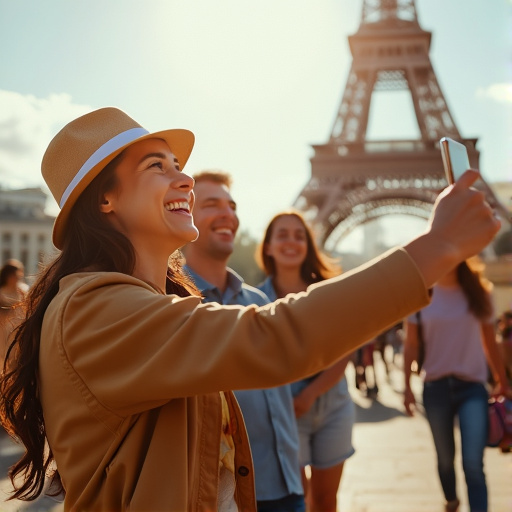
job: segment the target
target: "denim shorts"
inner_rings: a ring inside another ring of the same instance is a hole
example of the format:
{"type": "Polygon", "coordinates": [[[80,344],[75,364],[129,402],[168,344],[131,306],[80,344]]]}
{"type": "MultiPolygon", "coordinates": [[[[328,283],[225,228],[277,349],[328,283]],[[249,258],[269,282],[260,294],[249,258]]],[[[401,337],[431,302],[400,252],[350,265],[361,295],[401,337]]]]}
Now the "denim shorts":
{"type": "MultiPolygon", "coordinates": [[[[352,431],[355,420],[355,406],[349,394],[346,378],[344,376],[339,383],[318,398],[308,412],[297,420],[300,443],[300,450],[299,459],[302,467],[309,465],[319,469],[324,469],[338,465],[355,453],[352,443],[352,431]]],[[[292,384],[292,391],[294,395],[298,394],[308,383],[303,380],[292,384]]]]}

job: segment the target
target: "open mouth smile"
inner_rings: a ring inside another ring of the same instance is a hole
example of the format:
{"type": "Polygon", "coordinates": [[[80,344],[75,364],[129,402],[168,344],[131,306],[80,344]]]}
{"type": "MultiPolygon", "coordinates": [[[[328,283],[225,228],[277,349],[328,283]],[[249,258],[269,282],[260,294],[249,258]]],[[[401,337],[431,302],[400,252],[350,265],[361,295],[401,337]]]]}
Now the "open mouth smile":
{"type": "Polygon", "coordinates": [[[165,209],[168,211],[180,211],[191,214],[190,213],[190,206],[188,202],[186,201],[172,201],[174,202],[170,202],[165,205],[165,209]]]}
{"type": "Polygon", "coordinates": [[[231,229],[227,228],[217,228],[213,230],[215,233],[225,235],[233,235],[233,231],[231,229]]]}

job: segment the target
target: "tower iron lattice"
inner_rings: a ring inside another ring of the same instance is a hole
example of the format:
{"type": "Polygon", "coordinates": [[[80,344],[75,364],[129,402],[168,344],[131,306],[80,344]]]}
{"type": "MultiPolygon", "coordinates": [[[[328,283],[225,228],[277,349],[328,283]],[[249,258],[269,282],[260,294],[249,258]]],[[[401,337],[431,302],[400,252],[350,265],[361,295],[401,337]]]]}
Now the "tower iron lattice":
{"type": "Polygon", "coordinates": [[[437,194],[446,184],[438,142],[441,137],[447,136],[466,144],[468,150],[471,166],[478,168],[479,154],[475,147],[477,139],[463,139],[453,119],[435,74],[429,55],[432,33],[422,29],[419,24],[414,0],[364,0],[360,25],[356,33],[348,37],[349,44],[353,59],[339,108],[334,121],[329,139],[325,145],[313,145],[314,153],[311,159],[311,177],[296,200],[294,206],[303,212],[312,225],[319,241],[328,250],[333,250],[341,239],[357,226],[384,215],[397,213],[427,218],[437,194]],[[373,91],[405,90],[410,92],[420,137],[400,140],[367,140],[367,130],[373,91]]]}

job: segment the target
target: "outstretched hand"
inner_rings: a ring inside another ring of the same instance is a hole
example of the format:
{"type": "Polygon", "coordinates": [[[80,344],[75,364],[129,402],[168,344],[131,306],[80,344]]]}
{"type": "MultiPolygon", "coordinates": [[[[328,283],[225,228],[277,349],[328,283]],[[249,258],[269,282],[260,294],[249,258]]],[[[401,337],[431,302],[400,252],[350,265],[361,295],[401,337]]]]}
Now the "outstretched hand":
{"type": "Polygon", "coordinates": [[[424,277],[425,284],[429,287],[458,264],[480,252],[488,245],[499,230],[501,223],[485,200],[485,194],[470,186],[479,178],[479,173],[474,170],[467,170],[455,184],[448,187],[436,199],[426,233],[404,246],[418,266],[424,277]]]}
{"type": "Polygon", "coordinates": [[[456,183],[442,192],[435,203],[430,222],[430,232],[438,237],[440,243],[447,243],[456,255],[457,260],[462,261],[474,256],[488,245],[500,228],[501,223],[485,200],[485,194],[470,187],[478,179],[479,173],[474,170],[467,170],[456,183]]]}

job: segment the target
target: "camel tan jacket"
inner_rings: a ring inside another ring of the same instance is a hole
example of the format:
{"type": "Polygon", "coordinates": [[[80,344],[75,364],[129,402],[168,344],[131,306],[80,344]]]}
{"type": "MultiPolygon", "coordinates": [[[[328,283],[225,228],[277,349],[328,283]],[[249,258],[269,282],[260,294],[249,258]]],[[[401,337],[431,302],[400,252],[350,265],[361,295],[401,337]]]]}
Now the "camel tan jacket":
{"type": "Polygon", "coordinates": [[[262,307],[220,306],[214,303],[202,304],[198,297],[165,296],[138,279],[119,273],[76,273],[61,280],[59,292],[46,310],[41,336],[40,363],[41,397],[47,434],[66,492],[65,509],[81,511],[216,511],[221,421],[220,391],[227,391],[235,446],[236,500],[240,511],[255,511],[255,497],[250,450],[241,413],[230,390],[271,387],[288,383],[321,370],[400,319],[429,303],[429,296],[421,276],[407,252],[399,249],[386,254],[376,265],[312,286],[305,292],[262,307]]]}

